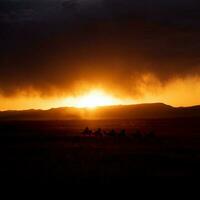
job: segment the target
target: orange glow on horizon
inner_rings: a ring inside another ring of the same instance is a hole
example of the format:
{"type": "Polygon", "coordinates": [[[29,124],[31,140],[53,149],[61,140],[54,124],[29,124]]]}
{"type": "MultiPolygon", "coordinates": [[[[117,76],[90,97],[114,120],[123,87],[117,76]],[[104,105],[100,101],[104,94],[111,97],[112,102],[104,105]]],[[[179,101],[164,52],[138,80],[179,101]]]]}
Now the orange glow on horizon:
{"type": "Polygon", "coordinates": [[[40,92],[33,90],[25,89],[17,94],[12,96],[3,96],[0,92],[0,111],[13,110],[21,110],[38,109],[47,110],[52,108],[67,107],[86,108],[95,109],[96,107],[118,105],[125,105],[147,103],[155,103],[159,102],[167,104],[173,106],[177,107],[182,106],[187,106],[200,105],[200,76],[186,77],[184,79],[176,78],[170,81],[166,85],[162,85],[159,80],[156,79],[156,77],[148,75],[143,77],[142,82],[138,82],[136,86],[132,86],[137,90],[131,90],[132,84],[123,90],[117,87],[112,90],[112,88],[108,86],[106,87],[101,87],[87,86],[87,88],[78,87],[71,91],[75,92],[73,93],[68,92],[64,93],[60,93],[56,90],[56,94],[49,94],[45,96],[41,96],[40,92]]]}
{"type": "Polygon", "coordinates": [[[134,103],[133,100],[121,100],[105,93],[103,90],[93,90],[87,93],[82,96],[75,97],[66,99],[66,103],[68,106],[80,108],[94,108],[102,106],[106,106],[119,105],[129,104],[134,103]]]}
{"type": "Polygon", "coordinates": [[[132,99],[124,98],[118,98],[108,94],[103,90],[99,89],[94,89],[96,90],[91,90],[81,95],[75,96],[67,96],[43,98],[38,95],[30,96],[18,96],[10,98],[0,97],[0,109],[1,111],[12,110],[21,110],[38,109],[47,110],[53,108],[66,107],[87,108],[94,109],[97,107],[105,106],[120,105],[126,105],[138,103],[132,99]]]}

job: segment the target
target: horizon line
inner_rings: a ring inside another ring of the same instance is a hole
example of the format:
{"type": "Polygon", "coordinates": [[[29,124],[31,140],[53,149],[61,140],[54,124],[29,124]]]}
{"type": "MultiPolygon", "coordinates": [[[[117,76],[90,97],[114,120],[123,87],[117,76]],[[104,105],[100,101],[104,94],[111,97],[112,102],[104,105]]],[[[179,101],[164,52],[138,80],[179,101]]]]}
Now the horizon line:
{"type": "Polygon", "coordinates": [[[54,109],[60,109],[64,108],[63,109],[67,108],[82,109],[87,109],[91,110],[101,108],[112,107],[125,106],[129,106],[146,105],[161,104],[172,107],[173,108],[189,108],[193,107],[200,106],[200,104],[198,104],[187,106],[173,106],[165,103],[159,102],[151,103],[145,102],[147,103],[143,103],[127,104],[110,105],[101,106],[97,106],[92,108],[90,107],[79,107],[73,106],[51,107],[47,109],[38,108],[22,109],[12,109],[4,110],[0,110],[0,112],[18,112],[23,111],[21,112],[26,111],[48,111],[54,109]]]}

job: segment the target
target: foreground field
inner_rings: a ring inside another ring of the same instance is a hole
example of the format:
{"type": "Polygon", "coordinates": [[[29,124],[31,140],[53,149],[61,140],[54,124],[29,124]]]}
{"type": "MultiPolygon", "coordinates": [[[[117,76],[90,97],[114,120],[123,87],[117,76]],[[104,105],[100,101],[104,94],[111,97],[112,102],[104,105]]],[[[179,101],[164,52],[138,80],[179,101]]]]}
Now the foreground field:
{"type": "Polygon", "coordinates": [[[198,121],[193,120],[190,122],[181,124],[181,119],[174,121],[147,121],[143,120],[133,121],[121,121],[121,123],[114,121],[70,121],[20,122],[1,122],[0,128],[1,132],[0,159],[1,160],[0,173],[1,178],[12,180],[30,180],[45,181],[49,179],[67,180],[74,182],[79,182],[94,179],[103,182],[108,182],[114,179],[129,179],[134,176],[195,176],[200,175],[200,138],[198,134],[198,121]],[[127,127],[128,132],[127,137],[122,138],[114,137],[105,137],[101,138],[91,137],[80,137],[80,131],[87,125],[93,128],[101,127],[107,129],[115,126],[117,130],[127,127]],[[149,129],[153,129],[157,131],[157,140],[149,141],[139,141],[130,136],[132,131],[136,127],[141,129],[143,132],[149,129]],[[188,123],[190,123],[191,131],[187,130],[188,123]],[[175,131],[167,133],[170,129],[175,131]],[[174,128],[171,123],[174,123],[174,128]]]}

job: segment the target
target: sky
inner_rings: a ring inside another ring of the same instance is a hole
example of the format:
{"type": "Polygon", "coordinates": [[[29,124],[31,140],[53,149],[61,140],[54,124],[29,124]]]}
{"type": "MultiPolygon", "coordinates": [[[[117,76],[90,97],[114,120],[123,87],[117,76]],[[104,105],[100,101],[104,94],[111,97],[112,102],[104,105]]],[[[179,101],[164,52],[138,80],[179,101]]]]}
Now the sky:
{"type": "Polygon", "coordinates": [[[0,110],[37,108],[46,109],[53,107],[66,106],[71,104],[65,99],[81,96],[92,90],[100,89],[120,100],[121,103],[129,101],[134,103],[155,102],[161,102],[175,106],[190,106],[200,104],[200,7],[197,0],[143,0],[137,1],[129,0],[0,0],[0,1],[0,110]]]}

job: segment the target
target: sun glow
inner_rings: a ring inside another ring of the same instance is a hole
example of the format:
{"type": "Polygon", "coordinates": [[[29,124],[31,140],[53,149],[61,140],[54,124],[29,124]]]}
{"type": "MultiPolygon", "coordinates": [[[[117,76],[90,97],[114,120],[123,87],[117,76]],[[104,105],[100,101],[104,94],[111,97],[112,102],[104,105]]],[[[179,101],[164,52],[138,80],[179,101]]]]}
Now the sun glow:
{"type": "Polygon", "coordinates": [[[70,106],[81,108],[95,108],[100,106],[104,106],[117,105],[123,104],[121,100],[118,99],[108,95],[103,91],[101,90],[93,90],[88,93],[82,96],[77,97],[69,99],[68,100],[68,106],[70,103],[70,106]]]}

